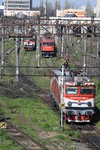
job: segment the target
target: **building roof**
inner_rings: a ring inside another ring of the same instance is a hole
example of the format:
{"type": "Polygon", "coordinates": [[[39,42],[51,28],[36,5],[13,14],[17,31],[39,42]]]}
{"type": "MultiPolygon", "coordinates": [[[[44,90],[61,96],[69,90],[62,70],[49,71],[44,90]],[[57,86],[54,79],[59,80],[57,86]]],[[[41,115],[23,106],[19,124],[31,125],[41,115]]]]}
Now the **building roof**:
{"type": "Polygon", "coordinates": [[[75,14],[69,13],[64,16],[65,17],[77,17],[77,15],[75,14]]]}

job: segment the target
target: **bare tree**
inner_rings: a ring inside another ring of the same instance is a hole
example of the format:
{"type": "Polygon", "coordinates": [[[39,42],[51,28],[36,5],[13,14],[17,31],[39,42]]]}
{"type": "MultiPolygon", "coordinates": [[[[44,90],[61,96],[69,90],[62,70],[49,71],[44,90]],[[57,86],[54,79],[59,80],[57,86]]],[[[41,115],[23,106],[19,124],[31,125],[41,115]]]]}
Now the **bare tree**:
{"type": "Polygon", "coordinates": [[[56,12],[57,8],[59,11],[61,7],[60,4],[60,0],[55,0],[55,4],[54,8],[55,12],[55,16],[56,16],[56,12]]]}
{"type": "Polygon", "coordinates": [[[43,0],[40,0],[40,16],[42,16],[42,18],[45,14],[45,12],[43,0]]]}
{"type": "Polygon", "coordinates": [[[71,9],[76,8],[75,2],[70,2],[69,4],[69,8],[73,8],[71,9]]]}
{"type": "Polygon", "coordinates": [[[55,11],[56,9],[60,10],[60,0],[55,0],[55,11]]]}
{"type": "Polygon", "coordinates": [[[46,1],[46,15],[47,17],[52,16],[54,15],[54,11],[53,8],[52,3],[47,0],[46,1]]]}
{"type": "Polygon", "coordinates": [[[90,1],[88,0],[86,8],[85,12],[86,10],[86,17],[90,17],[94,16],[94,12],[92,7],[90,1]]]}
{"type": "Polygon", "coordinates": [[[70,8],[70,4],[68,0],[65,0],[65,4],[64,7],[65,9],[69,9],[70,8]]]}

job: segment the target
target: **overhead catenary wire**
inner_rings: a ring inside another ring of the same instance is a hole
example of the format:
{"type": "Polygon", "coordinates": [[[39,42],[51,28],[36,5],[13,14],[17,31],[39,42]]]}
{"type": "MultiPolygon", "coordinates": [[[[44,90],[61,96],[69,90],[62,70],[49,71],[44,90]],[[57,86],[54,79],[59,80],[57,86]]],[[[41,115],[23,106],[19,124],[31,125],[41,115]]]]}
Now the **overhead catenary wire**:
{"type": "MultiPolygon", "coordinates": [[[[18,75],[18,77],[23,76],[21,77],[25,76],[29,76],[42,77],[50,77],[50,74],[26,74],[22,75],[18,75]]],[[[7,76],[12,77],[17,75],[15,74],[4,74],[4,76],[7,76]]],[[[86,76],[93,77],[100,77],[99,73],[98,75],[96,74],[94,75],[88,75],[86,76]]],[[[0,73],[0,75],[1,75],[1,74],[0,73]]]]}
{"type": "MultiPolygon", "coordinates": [[[[60,66],[52,66],[46,65],[48,66],[39,66],[41,67],[35,66],[19,66],[19,68],[33,68],[40,69],[45,68],[50,69],[51,68],[58,69],[56,68],[60,69],[60,66]]],[[[81,69],[85,67],[82,66],[74,66],[76,67],[71,67],[71,69],[81,69]]],[[[100,66],[87,66],[84,68],[96,68],[97,69],[98,68],[99,70],[100,66]]],[[[8,65],[9,66],[3,66],[6,68],[16,68],[16,66],[12,66],[8,65]]]]}
{"type": "MultiPolygon", "coordinates": [[[[48,29],[46,29],[46,27],[48,24],[45,23],[45,26],[43,24],[41,24],[41,22],[38,21],[37,19],[38,22],[37,23],[38,23],[38,27],[40,27],[40,26],[49,33],[51,32],[48,29]],[[39,25],[41,25],[39,26],[39,25]]],[[[65,21],[66,19],[63,20],[61,21],[61,20],[58,20],[60,22],[60,24],[57,23],[57,24],[55,24],[56,22],[51,25],[54,25],[54,26],[60,26],[60,27],[65,24],[65,21]],[[63,23],[62,21],[64,21],[63,23]],[[62,22],[62,23],[61,22],[62,22]]],[[[88,24],[85,24],[84,23],[79,25],[79,24],[75,23],[75,24],[73,23],[73,25],[76,25],[76,28],[74,30],[77,29],[78,27],[83,27],[84,28],[85,25],[87,27],[88,24]],[[78,26],[77,25],[78,25],[78,26]]],[[[33,66],[31,67],[31,66],[25,66],[25,67],[19,66],[19,68],[43,68],[43,67],[41,67],[40,66],[38,67],[38,66],[33,67],[33,66]]],[[[15,37],[17,38],[16,35],[18,36],[20,35],[20,36],[25,34],[14,34],[15,37]]],[[[65,27],[72,27],[72,24],[70,24],[65,27]]],[[[31,21],[31,24],[30,25],[32,26],[32,22],[35,27],[36,24],[34,24],[34,22],[31,21]]],[[[51,66],[49,67],[49,66],[45,67],[44,68],[47,68],[48,67],[48,68],[55,68],[55,67],[51,67],[51,66]]],[[[81,52],[83,53],[83,55],[85,55],[84,52],[82,52],[82,50],[80,50],[81,52]]],[[[6,27],[7,24],[6,25],[4,24],[5,25],[5,29],[8,29],[6,27]]],[[[38,35],[38,32],[35,31],[32,31],[35,32],[38,35]]],[[[21,25],[21,23],[19,22],[19,27],[21,25]]],[[[60,32],[58,33],[59,34],[59,37],[61,35],[60,32]]],[[[88,33],[90,35],[95,33],[88,33]]],[[[92,57],[96,57],[96,56],[92,55],[92,57]]],[[[4,67],[8,67],[8,66],[4,66],[4,67]]],[[[22,25],[23,25],[23,22],[22,22],[22,25]]],[[[56,68],[59,68],[59,67],[56,67],[56,68]]],[[[49,20],[47,20],[48,22],[49,20]]],[[[51,24],[49,24],[50,26],[51,24]]],[[[81,34],[82,36],[83,34],[81,34]]],[[[68,45],[68,47],[70,46],[68,45]]],[[[14,68],[13,66],[12,68],[14,68]]],[[[17,23],[18,23],[18,20],[17,23]]],[[[18,25],[18,24],[15,24],[18,25]]],[[[85,30],[86,30],[86,27],[85,30]]],[[[59,30],[60,31],[60,29],[59,30]]],[[[80,68],[82,68],[80,67],[80,68]]],[[[68,19],[69,20],[69,19],[68,19]]],[[[5,20],[6,21],[6,20],[5,20]]],[[[20,20],[21,21],[21,20],[20,20]]],[[[57,20],[56,21],[57,21],[57,20]]],[[[25,24],[24,24],[25,25],[25,24]]],[[[91,24],[92,25],[92,24],[91,24]]],[[[27,35],[28,36],[28,35],[27,35]]],[[[39,40],[40,41],[40,40],[39,40]]],[[[69,44],[69,43],[68,43],[69,44]]],[[[90,55],[90,54],[89,54],[90,55]]],[[[94,67],[93,67],[94,68],[94,67]]],[[[98,67],[99,68],[99,67],[98,67]]]]}

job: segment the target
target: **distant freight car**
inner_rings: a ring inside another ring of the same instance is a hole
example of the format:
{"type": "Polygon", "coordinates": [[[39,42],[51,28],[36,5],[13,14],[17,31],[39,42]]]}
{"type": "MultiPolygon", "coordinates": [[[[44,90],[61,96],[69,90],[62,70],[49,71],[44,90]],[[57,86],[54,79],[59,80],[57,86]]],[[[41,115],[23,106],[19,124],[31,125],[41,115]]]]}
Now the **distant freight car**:
{"type": "Polygon", "coordinates": [[[51,71],[50,84],[50,94],[53,99],[54,103],[57,108],[61,108],[63,105],[63,116],[66,121],[71,122],[89,122],[92,120],[94,112],[95,104],[95,99],[94,101],[95,95],[95,86],[94,82],[90,80],[91,79],[82,73],[83,72],[72,71],[69,69],[65,69],[63,65],[62,70],[60,70],[56,69],[51,71]]]}
{"type": "Polygon", "coordinates": [[[30,40],[30,38],[26,38],[25,40],[24,38],[24,47],[27,51],[31,51],[35,50],[36,46],[36,42],[35,39],[31,38],[30,40]]]}
{"type": "Polygon", "coordinates": [[[41,51],[43,56],[46,57],[51,57],[56,55],[55,47],[55,43],[54,39],[50,38],[46,39],[47,38],[43,38],[41,42],[41,51]]]}

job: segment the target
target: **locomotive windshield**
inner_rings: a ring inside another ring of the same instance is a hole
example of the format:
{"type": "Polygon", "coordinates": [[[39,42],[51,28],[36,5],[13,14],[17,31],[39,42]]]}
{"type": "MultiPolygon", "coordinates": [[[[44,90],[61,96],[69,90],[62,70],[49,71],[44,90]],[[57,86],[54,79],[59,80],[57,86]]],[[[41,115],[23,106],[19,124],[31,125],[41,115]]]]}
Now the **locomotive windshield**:
{"type": "Polygon", "coordinates": [[[80,94],[85,95],[83,94],[90,95],[92,94],[92,88],[86,87],[88,88],[84,87],[81,87],[80,94]]]}
{"type": "Polygon", "coordinates": [[[45,42],[44,41],[43,46],[53,46],[53,43],[51,42],[45,42]]]}
{"type": "Polygon", "coordinates": [[[30,40],[30,38],[25,38],[27,39],[23,39],[26,40],[30,40]]]}
{"type": "Polygon", "coordinates": [[[66,87],[66,94],[78,94],[78,88],[76,87],[66,87]]]}

